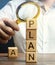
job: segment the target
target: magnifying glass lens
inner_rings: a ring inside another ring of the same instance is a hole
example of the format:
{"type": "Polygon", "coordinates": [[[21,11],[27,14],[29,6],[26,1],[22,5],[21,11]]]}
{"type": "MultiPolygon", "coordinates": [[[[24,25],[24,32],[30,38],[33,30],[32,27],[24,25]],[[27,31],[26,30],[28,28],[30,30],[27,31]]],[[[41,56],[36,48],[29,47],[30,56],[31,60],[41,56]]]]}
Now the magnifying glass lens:
{"type": "Polygon", "coordinates": [[[28,19],[32,18],[31,19],[35,18],[35,19],[39,16],[40,10],[40,8],[38,4],[34,2],[25,2],[23,3],[19,6],[18,7],[16,12],[17,18],[17,24],[19,24],[21,22],[26,22],[27,19],[30,18],[28,19]]]}
{"type": "Polygon", "coordinates": [[[38,9],[35,5],[31,4],[25,4],[27,5],[23,5],[20,9],[18,13],[19,18],[24,19],[22,20],[26,20],[28,18],[32,18],[38,13],[38,9]]]}

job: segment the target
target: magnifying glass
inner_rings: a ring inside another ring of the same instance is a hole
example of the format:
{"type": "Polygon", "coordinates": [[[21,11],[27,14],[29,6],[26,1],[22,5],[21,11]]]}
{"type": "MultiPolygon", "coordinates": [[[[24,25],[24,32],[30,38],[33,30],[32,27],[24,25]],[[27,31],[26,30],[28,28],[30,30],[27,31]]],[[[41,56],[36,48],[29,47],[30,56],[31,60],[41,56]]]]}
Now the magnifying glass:
{"type": "Polygon", "coordinates": [[[16,11],[17,20],[16,23],[18,24],[22,22],[26,22],[27,18],[35,19],[38,18],[38,17],[40,13],[40,8],[38,4],[34,2],[30,1],[31,2],[25,2],[23,3],[19,6],[18,7],[16,11]]]}

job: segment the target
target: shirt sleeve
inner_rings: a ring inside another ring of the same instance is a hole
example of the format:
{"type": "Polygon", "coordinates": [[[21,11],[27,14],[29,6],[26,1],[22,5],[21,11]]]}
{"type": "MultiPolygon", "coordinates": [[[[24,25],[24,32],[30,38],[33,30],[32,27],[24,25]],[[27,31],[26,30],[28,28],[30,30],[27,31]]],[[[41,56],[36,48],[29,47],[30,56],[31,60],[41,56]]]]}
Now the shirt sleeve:
{"type": "Polygon", "coordinates": [[[16,10],[19,5],[26,0],[12,0],[8,2],[0,11],[0,18],[5,18],[3,17],[13,19],[17,19],[16,16],[16,10]]]}

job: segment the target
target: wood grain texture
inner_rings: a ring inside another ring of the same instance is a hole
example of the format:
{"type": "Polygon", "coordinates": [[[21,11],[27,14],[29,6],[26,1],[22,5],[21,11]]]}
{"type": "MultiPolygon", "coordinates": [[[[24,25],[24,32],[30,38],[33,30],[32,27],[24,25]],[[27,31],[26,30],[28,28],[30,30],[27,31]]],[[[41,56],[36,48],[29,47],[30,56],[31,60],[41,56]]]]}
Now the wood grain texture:
{"type": "Polygon", "coordinates": [[[26,62],[32,62],[30,63],[37,62],[37,57],[36,52],[26,52],[26,62]]]}
{"type": "Polygon", "coordinates": [[[26,25],[26,29],[37,29],[37,21],[34,19],[27,19],[26,25]]]}
{"type": "Polygon", "coordinates": [[[16,47],[8,47],[8,57],[11,58],[17,58],[18,56],[18,48],[16,47]]]}
{"type": "Polygon", "coordinates": [[[36,40],[36,33],[37,35],[36,29],[27,29],[26,32],[26,40],[36,40]]]}
{"type": "Polygon", "coordinates": [[[26,51],[29,52],[35,52],[36,50],[36,40],[26,40],[26,51]]]}

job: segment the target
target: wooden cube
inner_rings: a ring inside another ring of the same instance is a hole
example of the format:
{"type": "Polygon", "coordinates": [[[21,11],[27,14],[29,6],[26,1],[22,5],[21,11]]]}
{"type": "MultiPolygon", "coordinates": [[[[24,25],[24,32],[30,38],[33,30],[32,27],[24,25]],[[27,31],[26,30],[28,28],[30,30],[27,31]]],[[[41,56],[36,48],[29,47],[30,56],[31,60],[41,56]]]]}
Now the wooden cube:
{"type": "Polygon", "coordinates": [[[11,58],[17,58],[18,56],[18,48],[16,47],[8,47],[8,57],[11,58]]]}
{"type": "Polygon", "coordinates": [[[37,29],[37,23],[36,19],[27,19],[26,25],[27,27],[25,28],[30,29],[37,29]]]}
{"type": "Polygon", "coordinates": [[[36,40],[26,40],[26,51],[29,52],[35,52],[36,50],[36,40]]]}
{"type": "Polygon", "coordinates": [[[36,34],[36,29],[30,29],[32,30],[28,29],[26,31],[26,39],[29,40],[36,40],[36,36],[37,32],[36,34]]]}
{"type": "Polygon", "coordinates": [[[26,52],[26,62],[37,62],[37,57],[36,52],[26,52]]]}

